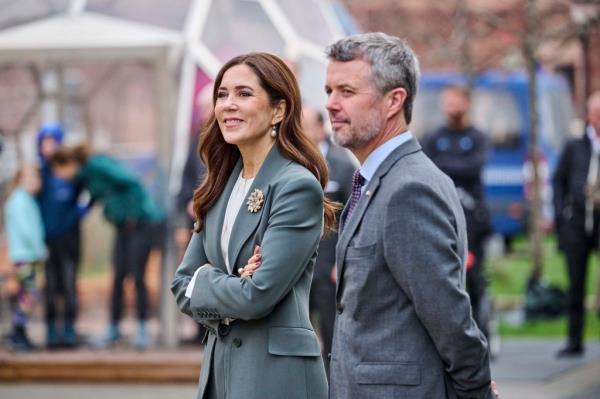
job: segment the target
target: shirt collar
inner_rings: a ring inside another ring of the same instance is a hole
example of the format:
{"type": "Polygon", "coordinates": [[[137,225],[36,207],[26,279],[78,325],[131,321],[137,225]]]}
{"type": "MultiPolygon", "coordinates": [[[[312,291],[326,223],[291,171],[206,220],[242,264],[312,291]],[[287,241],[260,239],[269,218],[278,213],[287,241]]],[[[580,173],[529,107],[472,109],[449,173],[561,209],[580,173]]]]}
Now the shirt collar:
{"type": "Polygon", "coordinates": [[[592,146],[593,149],[596,154],[600,153],[600,137],[598,137],[597,133],[592,125],[588,125],[586,131],[586,133],[591,142],[592,146]]]}
{"type": "Polygon", "coordinates": [[[392,152],[401,145],[409,140],[413,137],[410,131],[408,130],[388,140],[371,152],[363,164],[360,169],[360,173],[366,180],[365,186],[373,177],[377,169],[392,152]]]}

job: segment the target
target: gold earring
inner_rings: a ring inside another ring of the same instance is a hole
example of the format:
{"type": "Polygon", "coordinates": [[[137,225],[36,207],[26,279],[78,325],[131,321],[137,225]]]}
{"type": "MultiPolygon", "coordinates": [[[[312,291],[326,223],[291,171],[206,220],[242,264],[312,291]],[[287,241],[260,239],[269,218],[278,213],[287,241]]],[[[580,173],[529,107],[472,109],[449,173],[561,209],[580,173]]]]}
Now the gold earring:
{"type": "Polygon", "coordinates": [[[272,138],[276,138],[277,134],[277,129],[275,125],[273,125],[271,131],[270,135],[271,135],[272,138]]]}

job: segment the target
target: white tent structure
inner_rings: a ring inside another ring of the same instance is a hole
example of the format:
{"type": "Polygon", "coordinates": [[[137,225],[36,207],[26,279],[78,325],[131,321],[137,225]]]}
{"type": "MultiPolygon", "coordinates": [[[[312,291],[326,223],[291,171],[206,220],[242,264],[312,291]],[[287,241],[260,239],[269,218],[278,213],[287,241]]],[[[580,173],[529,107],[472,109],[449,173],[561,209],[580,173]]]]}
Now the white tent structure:
{"type": "MultiPolygon", "coordinates": [[[[168,190],[162,191],[169,199],[178,191],[181,171],[186,155],[198,71],[208,79],[213,78],[222,64],[233,56],[250,51],[268,51],[292,60],[299,68],[302,93],[306,101],[318,105],[324,104],[323,86],[325,73],[324,47],[349,31],[342,26],[348,19],[339,3],[325,0],[34,0],[0,0],[0,79],[3,71],[21,68],[32,73],[37,92],[13,130],[15,137],[28,127],[27,120],[37,115],[39,121],[58,120],[66,124],[67,130],[77,129],[61,119],[58,110],[64,108],[65,97],[62,93],[61,65],[82,61],[103,63],[135,62],[152,71],[154,142],[160,167],[168,173],[168,190]]],[[[175,311],[162,300],[161,313],[163,344],[175,344],[175,311]]],[[[174,256],[166,256],[163,269],[163,280],[168,282],[174,271],[174,256]]],[[[109,67],[91,86],[101,86],[111,79],[109,67]]],[[[89,123],[82,128],[88,138],[98,134],[93,124],[89,123]]],[[[3,122],[2,117],[15,112],[0,110],[0,127],[3,122]]],[[[169,295],[164,283],[163,299],[169,295]]]]}

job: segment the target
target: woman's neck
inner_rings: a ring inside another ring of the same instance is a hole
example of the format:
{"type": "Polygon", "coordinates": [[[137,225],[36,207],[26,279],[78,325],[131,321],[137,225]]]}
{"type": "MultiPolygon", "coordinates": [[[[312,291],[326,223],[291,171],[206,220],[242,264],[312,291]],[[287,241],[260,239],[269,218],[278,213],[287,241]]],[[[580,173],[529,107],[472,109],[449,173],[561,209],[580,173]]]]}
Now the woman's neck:
{"type": "Polygon", "coordinates": [[[238,147],[240,151],[243,164],[242,178],[246,179],[250,179],[255,177],[275,142],[270,138],[264,142],[254,143],[253,145],[245,146],[240,146],[238,147]]]}

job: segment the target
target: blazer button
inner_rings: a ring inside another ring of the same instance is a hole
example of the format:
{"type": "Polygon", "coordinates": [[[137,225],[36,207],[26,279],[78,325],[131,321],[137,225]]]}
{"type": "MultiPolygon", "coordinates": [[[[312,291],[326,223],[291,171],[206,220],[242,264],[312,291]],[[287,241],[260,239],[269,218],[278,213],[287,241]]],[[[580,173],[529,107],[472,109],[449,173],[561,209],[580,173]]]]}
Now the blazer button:
{"type": "Polygon", "coordinates": [[[233,341],[233,345],[238,348],[241,347],[242,343],[242,340],[239,338],[235,338],[233,341]]]}
{"type": "Polygon", "coordinates": [[[344,307],[339,302],[336,306],[337,310],[337,313],[341,315],[343,312],[344,307]]]}

